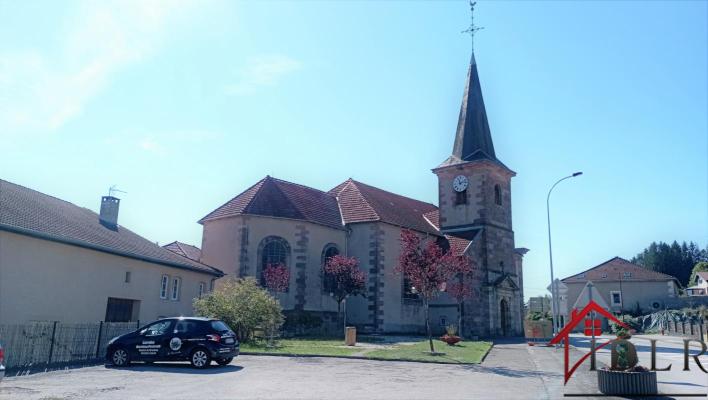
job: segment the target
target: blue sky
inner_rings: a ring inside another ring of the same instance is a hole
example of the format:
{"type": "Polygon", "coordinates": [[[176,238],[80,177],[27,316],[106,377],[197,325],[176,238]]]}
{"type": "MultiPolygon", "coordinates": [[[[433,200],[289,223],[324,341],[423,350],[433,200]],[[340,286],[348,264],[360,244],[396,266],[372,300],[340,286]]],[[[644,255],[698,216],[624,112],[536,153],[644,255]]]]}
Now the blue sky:
{"type": "MultiPolygon", "coordinates": [[[[430,171],[450,154],[470,51],[469,37],[459,33],[470,24],[467,2],[102,2],[21,2],[0,0],[0,177],[95,210],[112,183],[124,190],[119,223],[161,244],[176,240],[200,245],[202,229],[195,221],[267,174],[326,190],[348,178],[437,204],[436,178],[430,171]]],[[[479,1],[475,21],[486,28],[477,34],[475,51],[497,156],[519,174],[513,181],[513,215],[517,246],[531,249],[525,260],[525,296],[543,293],[549,281],[545,204],[546,191],[556,179],[579,169],[586,174],[558,186],[553,197],[554,252],[557,276],[564,277],[618,255],[629,258],[654,240],[708,242],[707,2],[681,2],[479,1]]]]}

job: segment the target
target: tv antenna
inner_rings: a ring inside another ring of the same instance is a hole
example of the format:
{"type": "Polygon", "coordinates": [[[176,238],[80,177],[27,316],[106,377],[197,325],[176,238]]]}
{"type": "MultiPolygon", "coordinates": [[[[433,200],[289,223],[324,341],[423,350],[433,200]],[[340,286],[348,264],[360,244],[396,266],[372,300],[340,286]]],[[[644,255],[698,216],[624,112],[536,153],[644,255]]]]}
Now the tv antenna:
{"type": "Polygon", "coordinates": [[[113,195],[115,192],[126,193],[128,192],[121,190],[117,188],[117,185],[113,184],[115,185],[110,186],[109,191],[109,196],[113,197],[113,195]]]}

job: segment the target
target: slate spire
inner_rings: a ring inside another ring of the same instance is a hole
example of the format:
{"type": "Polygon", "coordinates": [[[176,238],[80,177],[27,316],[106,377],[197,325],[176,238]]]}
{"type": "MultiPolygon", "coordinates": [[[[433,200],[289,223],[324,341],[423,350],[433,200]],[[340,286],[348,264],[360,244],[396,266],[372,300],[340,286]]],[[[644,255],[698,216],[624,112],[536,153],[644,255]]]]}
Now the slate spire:
{"type": "Polygon", "coordinates": [[[476,61],[473,52],[468,72],[458,122],[457,130],[453,150],[453,156],[464,161],[468,161],[480,159],[488,159],[497,161],[492,140],[482,94],[476,61]]]}

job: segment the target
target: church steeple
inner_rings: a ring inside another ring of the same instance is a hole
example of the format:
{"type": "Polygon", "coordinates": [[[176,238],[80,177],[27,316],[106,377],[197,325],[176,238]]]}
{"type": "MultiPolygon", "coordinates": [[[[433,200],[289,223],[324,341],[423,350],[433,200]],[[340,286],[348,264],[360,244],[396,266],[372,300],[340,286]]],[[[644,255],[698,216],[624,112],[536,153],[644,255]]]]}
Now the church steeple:
{"type": "Polygon", "coordinates": [[[472,53],[458,121],[458,125],[453,148],[453,156],[461,161],[469,161],[481,159],[486,159],[497,161],[492,140],[487,117],[474,53],[472,53]]]}

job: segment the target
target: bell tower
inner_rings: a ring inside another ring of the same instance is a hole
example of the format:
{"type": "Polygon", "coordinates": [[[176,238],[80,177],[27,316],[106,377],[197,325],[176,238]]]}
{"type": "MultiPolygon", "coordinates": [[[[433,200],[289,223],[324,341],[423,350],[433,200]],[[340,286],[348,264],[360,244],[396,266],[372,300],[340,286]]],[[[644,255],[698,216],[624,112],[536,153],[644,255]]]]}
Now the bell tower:
{"type": "Polygon", "coordinates": [[[473,289],[480,294],[480,299],[465,305],[463,315],[465,335],[474,336],[509,336],[522,334],[523,303],[522,272],[520,257],[515,249],[511,209],[511,180],[516,174],[497,158],[493,144],[481,89],[476,60],[472,53],[465,86],[452,153],[445,161],[432,171],[438,176],[439,210],[440,231],[449,236],[459,237],[471,241],[466,253],[477,266],[481,278],[473,289]]]}
{"type": "Polygon", "coordinates": [[[511,230],[511,178],[516,174],[496,157],[485,108],[475,59],[472,55],[463,96],[453,148],[452,155],[432,171],[438,175],[438,184],[441,230],[445,233],[452,233],[470,239],[482,226],[489,225],[511,230]]]}

